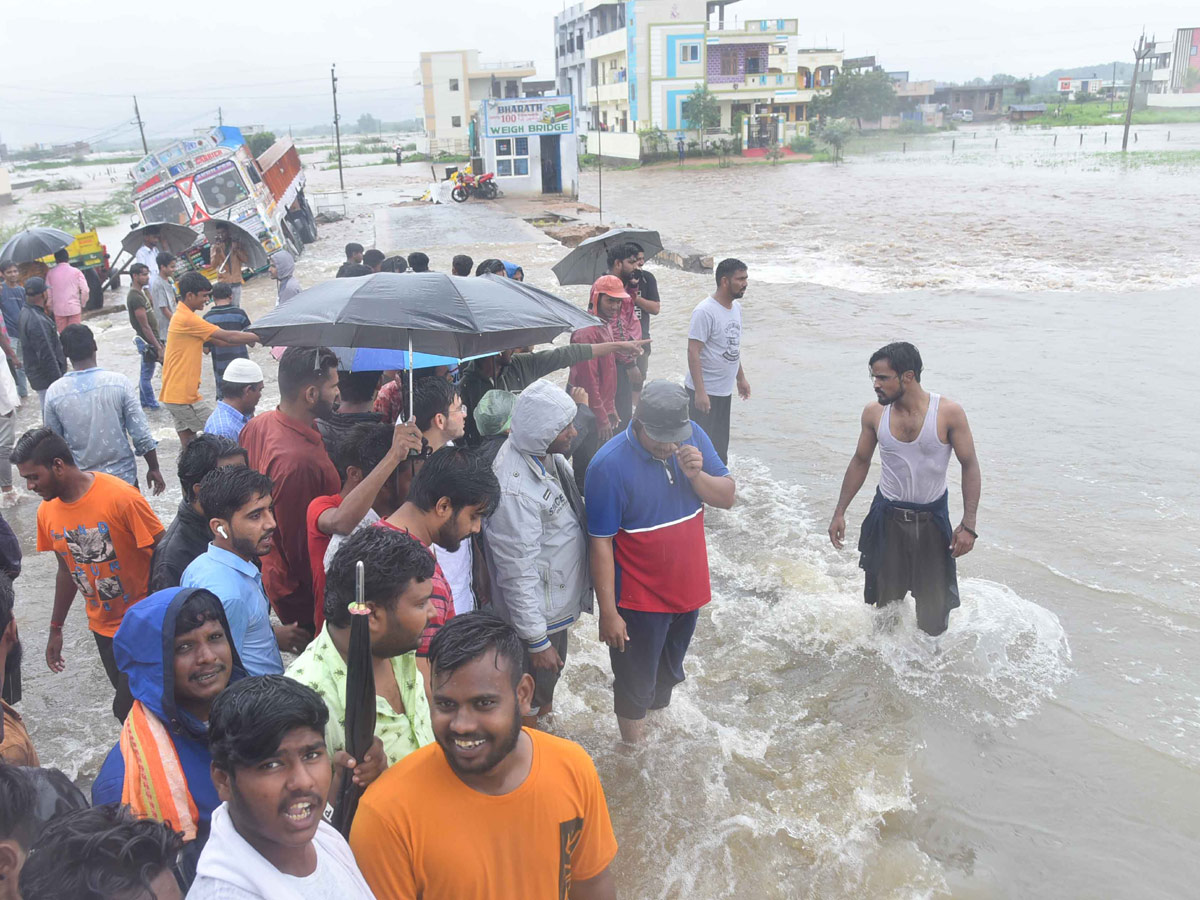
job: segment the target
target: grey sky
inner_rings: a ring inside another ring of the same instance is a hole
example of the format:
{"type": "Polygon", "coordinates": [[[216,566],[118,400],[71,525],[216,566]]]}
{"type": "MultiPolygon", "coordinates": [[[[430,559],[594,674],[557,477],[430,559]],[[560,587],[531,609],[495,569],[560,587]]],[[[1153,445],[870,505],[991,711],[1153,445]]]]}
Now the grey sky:
{"type": "MultiPolygon", "coordinates": [[[[222,0],[197,5],[111,0],[104,4],[10,5],[4,14],[4,39],[0,57],[0,138],[12,146],[110,136],[136,143],[130,95],[137,93],[150,138],[216,123],[216,108],[221,106],[227,123],[308,126],[332,120],[328,64],[338,62],[340,111],[346,123],[365,111],[389,120],[418,116],[421,96],[412,79],[420,51],[477,47],[487,59],[534,59],[542,76],[553,77],[552,15],[563,6],[562,0],[523,0],[518,5],[489,2],[364,2],[343,4],[298,0],[272,5],[222,0]]],[[[1021,75],[1132,57],[1130,49],[1143,25],[1164,39],[1177,27],[1200,26],[1195,2],[1164,0],[1142,10],[1111,0],[1063,4],[1016,0],[1001,4],[976,4],[955,0],[902,4],[872,0],[851,4],[802,4],[792,0],[743,0],[728,7],[728,18],[798,17],[804,44],[843,46],[849,55],[876,55],[884,68],[909,70],[914,78],[957,80],[1003,72],[1021,75]]]]}

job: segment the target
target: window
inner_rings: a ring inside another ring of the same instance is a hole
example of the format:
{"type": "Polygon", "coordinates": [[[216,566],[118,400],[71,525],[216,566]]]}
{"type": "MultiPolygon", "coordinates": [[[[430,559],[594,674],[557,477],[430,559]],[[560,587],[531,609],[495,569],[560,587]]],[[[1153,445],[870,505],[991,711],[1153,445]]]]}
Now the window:
{"type": "Polygon", "coordinates": [[[721,56],[721,76],[737,76],[737,57],[730,53],[726,53],[721,56]]]}
{"type": "Polygon", "coordinates": [[[762,61],[761,57],[755,56],[751,56],[746,58],[746,72],[749,74],[760,74],[762,71],[762,61]]]}
{"type": "Polygon", "coordinates": [[[453,92],[459,91],[459,79],[449,79],[449,90],[453,92]]]}
{"type": "Polygon", "coordinates": [[[698,43],[682,43],[679,49],[679,62],[682,64],[699,62],[700,56],[700,47],[698,43]]]}
{"type": "Polygon", "coordinates": [[[141,201],[140,206],[144,222],[148,224],[169,223],[186,225],[190,219],[191,215],[179,194],[178,189],[172,184],[167,187],[141,201]]]}
{"type": "Polygon", "coordinates": [[[461,116],[451,116],[451,126],[455,128],[461,127],[461,116]]]}
{"type": "Polygon", "coordinates": [[[227,161],[218,164],[196,175],[195,184],[206,210],[211,213],[219,212],[248,197],[249,193],[233,162],[227,161]]]}
{"type": "Polygon", "coordinates": [[[527,176],[529,172],[529,139],[525,137],[497,139],[495,143],[496,167],[496,177],[508,177],[527,176]]]}

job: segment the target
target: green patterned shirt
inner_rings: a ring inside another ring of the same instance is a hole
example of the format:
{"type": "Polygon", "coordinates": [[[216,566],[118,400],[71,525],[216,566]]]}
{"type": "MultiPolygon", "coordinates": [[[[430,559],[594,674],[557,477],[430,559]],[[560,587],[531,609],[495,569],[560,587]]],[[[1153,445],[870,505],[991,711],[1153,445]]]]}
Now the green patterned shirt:
{"type": "MultiPolygon", "coordinates": [[[[416,651],[393,658],[391,662],[405,710],[402,714],[395,712],[384,698],[376,696],[376,735],[381,739],[389,767],[416,749],[434,742],[428,703],[421,674],[416,665],[416,651]]],[[[327,626],[288,668],[286,675],[316,691],[323,699],[330,713],[325,735],[329,756],[345,748],[345,708],[347,665],[334,645],[327,626]]]]}

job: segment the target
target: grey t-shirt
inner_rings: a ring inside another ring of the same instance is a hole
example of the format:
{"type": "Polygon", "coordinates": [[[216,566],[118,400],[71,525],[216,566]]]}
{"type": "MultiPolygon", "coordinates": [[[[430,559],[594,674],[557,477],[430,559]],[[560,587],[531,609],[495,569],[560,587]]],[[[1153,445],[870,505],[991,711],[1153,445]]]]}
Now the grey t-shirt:
{"type": "MultiPolygon", "coordinates": [[[[701,341],[700,361],[705,391],[710,396],[732,396],[740,363],[740,345],[742,330],[741,305],[736,299],[728,310],[710,295],[696,307],[691,317],[688,335],[689,340],[701,341]]],[[[695,388],[689,368],[684,384],[691,389],[695,388]]]]}
{"type": "Polygon", "coordinates": [[[148,286],[152,303],[156,313],[160,341],[165,344],[170,320],[176,306],[176,292],[172,283],[155,274],[151,278],[148,286]]]}

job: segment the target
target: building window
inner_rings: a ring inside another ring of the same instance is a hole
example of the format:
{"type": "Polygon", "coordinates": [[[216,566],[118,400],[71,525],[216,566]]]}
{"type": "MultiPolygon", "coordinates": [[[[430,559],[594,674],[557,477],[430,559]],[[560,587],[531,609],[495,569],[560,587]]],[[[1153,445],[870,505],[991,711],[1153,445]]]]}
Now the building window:
{"type": "Polygon", "coordinates": [[[679,49],[679,62],[682,64],[699,62],[700,56],[700,45],[697,43],[682,43],[679,49]]]}
{"type": "Polygon", "coordinates": [[[734,76],[738,74],[737,69],[737,59],[735,55],[731,53],[726,53],[721,56],[721,76],[734,76]]]}
{"type": "Polygon", "coordinates": [[[449,79],[449,90],[453,92],[459,91],[459,79],[449,79]]]}
{"type": "Polygon", "coordinates": [[[451,116],[451,126],[455,128],[461,127],[461,116],[451,116]]]}
{"type": "Polygon", "coordinates": [[[496,173],[497,177],[525,176],[529,175],[529,140],[526,136],[517,138],[499,139],[495,140],[496,173]]]}
{"type": "Polygon", "coordinates": [[[746,58],[746,72],[749,74],[760,74],[762,71],[761,58],[757,56],[751,56],[746,58]]]}

